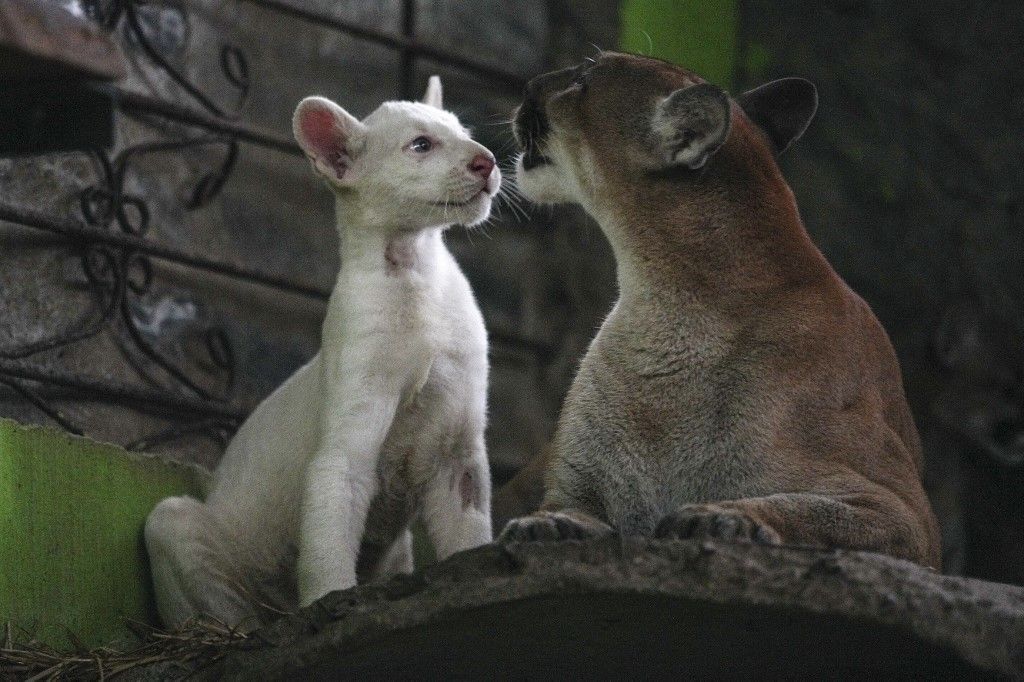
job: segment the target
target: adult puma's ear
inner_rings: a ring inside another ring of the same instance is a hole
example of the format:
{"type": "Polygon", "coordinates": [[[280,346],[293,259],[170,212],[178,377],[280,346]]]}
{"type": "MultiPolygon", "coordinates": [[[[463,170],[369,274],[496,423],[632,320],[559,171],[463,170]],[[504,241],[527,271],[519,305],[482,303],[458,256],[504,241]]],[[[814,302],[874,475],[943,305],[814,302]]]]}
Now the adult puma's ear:
{"type": "Polygon", "coordinates": [[[694,169],[702,167],[710,156],[725,142],[731,125],[729,98],[723,90],[711,84],[700,84],[675,91],[658,104],[652,123],[652,129],[660,146],[663,161],[669,165],[681,165],[694,169]]]}
{"type": "Polygon", "coordinates": [[[805,79],[792,77],[773,81],[742,94],[736,100],[750,119],[763,129],[774,146],[777,154],[781,154],[805,132],[814,116],[819,102],[815,86],[805,79]]]}
{"type": "Polygon", "coordinates": [[[421,102],[439,109],[443,108],[442,99],[443,101],[443,91],[440,77],[436,75],[429,76],[427,87],[421,102]]]}
{"type": "Polygon", "coordinates": [[[344,186],[351,182],[354,151],[363,130],[362,124],[335,103],[325,98],[316,96],[303,99],[297,107],[293,117],[293,132],[297,142],[310,160],[315,170],[333,184],[344,186]]]}

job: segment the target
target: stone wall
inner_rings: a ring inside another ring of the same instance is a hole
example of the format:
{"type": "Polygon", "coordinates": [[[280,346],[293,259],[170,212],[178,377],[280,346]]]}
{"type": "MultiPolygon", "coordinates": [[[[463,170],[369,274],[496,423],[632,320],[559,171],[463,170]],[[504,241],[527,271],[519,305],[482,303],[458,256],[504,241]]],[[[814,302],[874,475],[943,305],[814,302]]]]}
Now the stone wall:
{"type": "MultiPolygon", "coordinates": [[[[9,222],[0,222],[0,378],[0,415],[43,424],[57,419],[93,437],[162,452],[168,457],[214,465],[231,427],[231,416],[244,414],[316,350],[323,311],[338,259],[332,201],[291,144],[290,115],[300,97],[315,93],[333,98],[359,117],[403,92],[401,52],[246,1],[128,4],[128,12],[111,14],[116,3],[72,0],[63,4],[108,23],[128,59],[130,76],[117,87],[255,130],[271,140],[265,144],[239,143],[235,152],[224,135],[163,116],[123,111],[117,115],[115,148],[102,155],[81,152],[0,160],[0,202],[82,226],[84,192],[99,230],[123,234],[116,216],[104,215],[112,194],[103,163],[124,168],[121,195],[124,228],[138,230],[146,213],[146,242],[283,279],[310,291],[299,293],[116,248],[104,249],[9,222]],[[142,405],[140,393],[213,409],[167,415],[166,405],[142,405]],[[61,335],[86,337],[28,355],[11,352],[61,335]],[[209,102],[189,94],[146,50],[152,50],[209,102]],[[99,385],[104,394],[54,383],[57,376],[99,385]],[[214,186],[223,175],[220,191],[194,207],[197,188],[214,186]],[[50,375],[41,383],[16,374],[26,369],[50,375]],[[124,297],[105,319],[115,293],[124,297]],[[228,414],[211,422],[201,415],[228,414]],[[152,360],[157,353],[170,370],[152,360]]],[[[503,205],[492,225],[471,233],[457,226],[447,238],[476,290],[493,338],[490,453],[499,481],[528,459],[547,439],[577,357],[609,303],[614,285],[613,267],[601,237],[571,210],[533,212],[503,205]]],[[[534,0],[516,3],[422,0],[413,3],[415,36],[422,43],[525,78],[594,50],[589,43],[615,44],[618,4],[534,0]]],[[[414,60],[410,87],[418,95],[431,72],[443,75],[446,102],[507,165],[513,147],[507,123],[520,89],[425,57],[414,60]]],[[[291,5],[390,35],[402,34],[403,2],[293,1],[291,5]]]]}

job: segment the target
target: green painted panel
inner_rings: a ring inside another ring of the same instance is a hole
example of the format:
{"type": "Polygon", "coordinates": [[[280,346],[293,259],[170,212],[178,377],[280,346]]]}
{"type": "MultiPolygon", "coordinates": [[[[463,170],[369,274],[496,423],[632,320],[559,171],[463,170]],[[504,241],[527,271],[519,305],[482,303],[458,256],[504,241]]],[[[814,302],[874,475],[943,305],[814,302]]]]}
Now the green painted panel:
{"type": "Polygon", "coordinates": [[[659,58],[678,64],[700,74],[711,82],[727,88],[733,86],[737,51],[738,13],[735,0],[626,0],[622,6],[622,25],[621,46],[623,50],[659,58]]]}
{"type": "Polygon", "coordinates": [[[744,67],[747,75],[754,83],[763,79],[768,68],[772,64],[773,58],[771,53],[765,45],[754,42],[747,43],[744,67]]]}
{"type": "Polygon", "coordinates": [[[9,420],[0,420],[0,621],[9,620],[55,646],[63,646],[68,630],[89,645],[102,645],[125,634],[124,618],[155,623],[148,569],[141,533],[147,513],[164,497],[180,493],[199,494],[202,474],[197,470],[45,428],[21,426],[9,420]]]}

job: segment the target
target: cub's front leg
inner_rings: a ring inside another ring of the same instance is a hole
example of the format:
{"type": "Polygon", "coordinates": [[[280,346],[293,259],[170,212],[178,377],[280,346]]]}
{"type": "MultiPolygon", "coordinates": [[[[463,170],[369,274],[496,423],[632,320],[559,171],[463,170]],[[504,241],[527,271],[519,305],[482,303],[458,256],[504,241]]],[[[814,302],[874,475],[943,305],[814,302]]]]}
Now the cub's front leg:
{"type": "MultiPolygon", "coordinates": [[[[398,404],[399,390],[381,382],[377,391],[367,392],[368,382],[359,386],[344,382],[327,390],[323,420],[323,433],[318,450],[307,467],[302,507],[296,571],[300,606],[307,606],[329,592],[353,587],[356,583],[356,559],[365,526],[370,503],[378,491],[377,465],[381,448],[393,421],[398,404]]],[[[360,372],[346,372],[343,376],[366,376],[360,372]]]]}

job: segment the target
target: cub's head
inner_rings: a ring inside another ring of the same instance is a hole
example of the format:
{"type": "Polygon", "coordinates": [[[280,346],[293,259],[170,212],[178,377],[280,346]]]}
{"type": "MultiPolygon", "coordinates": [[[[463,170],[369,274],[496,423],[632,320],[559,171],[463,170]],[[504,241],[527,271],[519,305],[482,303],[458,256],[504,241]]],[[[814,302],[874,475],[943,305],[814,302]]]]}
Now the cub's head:
{"type": "Polygon", "coordinates": [[[432,75],[422,102],[393,101],[384,103],[361,122],[333,102],[321,97],[308,97],[300,102],[293,117],[293,134],[315,170],[332,190],[359,211],[368,220],[386,227],[406,230],[460,223],[470,225],[486,220],[501,182],[501,174],[490,151],[475,141],[452,113],[443,110],[441,81],[432,75]]]}
{"type": "Polygon", "coordinates": [[[615,194],[615,183],[635,183],[642,178],[699,178],[716,164],[716,156],[724,147],[743,145],[758,147],[768,158],[785,150],[807,127],[817,107],[815,86],[798,78],[779,79],[732,100],[722,89],[707,83],[696,74],[663,61],[628,54],[604,53],[578,66],[542,75],[528,82],[524,100],[515,117],[515,134],[523,150],[517,163],[517,180],[526,197],[539,202],[577,202],[591,208],[600,198],[615,194]]]}

